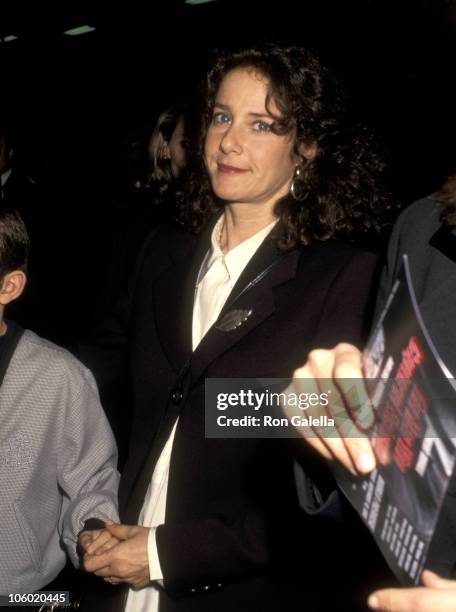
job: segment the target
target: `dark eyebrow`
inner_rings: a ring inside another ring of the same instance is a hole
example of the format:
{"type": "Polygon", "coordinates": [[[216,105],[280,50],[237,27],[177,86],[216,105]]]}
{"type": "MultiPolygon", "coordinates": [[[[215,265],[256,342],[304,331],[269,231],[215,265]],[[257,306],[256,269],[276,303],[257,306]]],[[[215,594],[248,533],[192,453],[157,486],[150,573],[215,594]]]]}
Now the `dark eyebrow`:
{"type": "MultiPolygon", "coordinates": [[[[271,114],[267,113],[263,113],[249,112],[248,115],[257,118],[265,118],[272,119],[274,118],[271,114]]],[[[229,106],[225,104],[217,102],[214,103],[214,108],[217,107],[224,110],[230,110],[229,106]]]]}
{"type": "Polygon", "coordinates": [[[267,113],[259,113],[252,112],[248,113],[250,116],[260,118],[267,118],[272,119],[273,117],[273,116],[267,113]]]}

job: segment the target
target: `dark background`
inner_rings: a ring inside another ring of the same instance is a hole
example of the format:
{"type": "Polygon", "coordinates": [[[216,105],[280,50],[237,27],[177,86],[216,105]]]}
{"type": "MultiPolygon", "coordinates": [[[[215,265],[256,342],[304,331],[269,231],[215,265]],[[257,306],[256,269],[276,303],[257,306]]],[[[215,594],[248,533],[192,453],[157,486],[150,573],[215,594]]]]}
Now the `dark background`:
{"type": "Polygon", "coordinates": [[[206,5],[188,6],[181,0],[141,3],[131,2],[85,6],[80,2],[67,2],[49,6],[30,7],[18,1],[3,4],[0,13],[0,37],[15,34],[18,40],[0,43],[0,114],[15,127],[17,159],[42,187],[50,212],[45,218],[51,229],[55,260],[64,260],[65,289],[59,290],[68,303],[69,291],[74,297],[73,311],[86,313],[73,331],[76,336],[87,324],[87,312],[104,310],[105,303],[92,307],[97,284],[93,278],[104,275],[103,223],[108,213],[104,203],[121,183],[128,139],[155,122],[157,114],[170,103],[192,91],[215,47],[264,35],[288,36],[317,52],[347,86],[359,114],[376,131],[386,147],[395,197],[404,205],[439,188],[445,177],[455,169],[456,95],[454,91],[456,11],[454,2],[441,0],[280,0],[274,4],[252,0],[219,0],[206,5]],[[64,29],[85,24],[95,27],[95,32],[75,37],[64,36],[64,29]]]}
{"type": "Polygon", "coordinates": [[[85,7],[80,3],[66,2],[44,15],[43,6],[31,8],[16,2],[3,5],[0,15],[0,33],[18,35],[17,40],[0,45],[1,81],[1,101],[15,121],[27,149],[28,164],[35,175],[71,182],[76,191],[85,186],[96,186],[112,178],[111,171],[123,139],[132,130],[153,122],[161,109],[193,87],[214,47],[267,33],[291,36],[315,50],[340,76],[351,92],[360,112],[385,138],[391,152],[399,195],[409,200],[434,189],[455,163],[452,144],[455,133],[455,97],[453,83],[456,32],[454,3],[441,0],[338,0],[282,0],[274,4],[245,0],[225,0],[197,6],[186,5],[182,0],[162,0],[162,2],[110,4],[109,8],[85,7]],[[95,32],[75,37],[62,35],[63,29],[88,23],[96,28],[95,32]]]}

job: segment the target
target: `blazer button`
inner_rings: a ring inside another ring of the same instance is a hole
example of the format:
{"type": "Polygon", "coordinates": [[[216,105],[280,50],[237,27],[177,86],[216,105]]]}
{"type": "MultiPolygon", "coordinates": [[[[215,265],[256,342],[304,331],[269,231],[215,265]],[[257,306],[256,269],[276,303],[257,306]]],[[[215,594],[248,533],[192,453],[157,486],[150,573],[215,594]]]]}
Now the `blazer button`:
{"type": "Polygon", "coordinates": [[[179,405],[182,402],[183,398],[183,394],[181,390],[179,389],[175,390],[174,390],[171,396],[172,401],[175,405],[179,405]]]}

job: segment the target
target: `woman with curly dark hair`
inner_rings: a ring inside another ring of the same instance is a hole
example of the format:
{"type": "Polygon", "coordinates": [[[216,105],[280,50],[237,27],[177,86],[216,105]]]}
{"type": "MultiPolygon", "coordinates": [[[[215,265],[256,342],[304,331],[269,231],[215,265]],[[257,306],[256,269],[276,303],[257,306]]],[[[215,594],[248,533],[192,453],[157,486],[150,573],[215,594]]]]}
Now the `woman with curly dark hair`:
{"type": "Polygon", "coordinates": [[[210,177],[206,170],[204,151],[206,135],[210,127],[217,93],[225,74],[231,70],[247,67],[265,76],[268,82],[265,105],[270,116],[270,131],[276,135],[288,135],[292,138],[293,150],[297,157],[290,189],[275,204],[274,215],[282,220],[276,236],[278,249],[285,250],[310,244],[314,240],[326,240],[337,236],[342,237],[357,236],[370,229],[379,229],[390,205],[389,196],[383,185],[384,162],[377,154],[372,135],[363,127],[353,122],[346,105],[343,92],[331,74],[306,49],[272,47],[263,49],[246,49],[233,54],[220,55],[207,75],[202,114],[202,123],[196,148],[197,153],[189,183],[182,202],[180,218],[182,225],[197,232],[204,227],[215,211],[223,206],[223,199],[218,199],[212,188],[210,177]],[[274,99],[276,116],[269,106],[274,99]]]}
{"type": "MultiPolygon", "coordinates": [[[[369,138],[349,125],[335,81],[313,56],[298,48],[271,46],[218,56],[208,74],[199,142],[200,159],[194,163],[181,204],[179,219],[182,228],[161,228],[146,242],[129,295],[88,360],[101,384],[118,380],[127,349],[135,404],[129,457],[122,479],[120,499],[123,525],[107,525],[106,539],[110,533],[122,541],[103,554],[95,555],[96,545],[88,549],[83,566],[112,583],[126,582],[128,589],[113,589],[113,609],[177,611],[244,611],[338,609],[342,595],[337,586],[344,564],[337,557],[338,542],[323,518],[302,520],[294,486],[292,445],[285,440],[267,439],[266,429],[258,437],[230,436],[222,427],[215,437],[205,435],[205,380],[211,378],[289,378],[314,346],[330,346],[341,338],[362,343],[377,258],[337,239],[377,226],[386,200],[377,183],[383,166],[370,151],[369,138]],[[109,372],[100,371],[100,354],[106,349],[109,372]]],[[[218,407],[207,401],[206,413],[213,416],[218,407]]],[[[329,478],[322,464],[317,468],[323,480],[329,478]]],[[[313,463],[307,456],[303,468],[310,470],[313,463]]],[[[351,587],[358,581],[350,573],[351,587]]],[[[102,609],[111,609],[106,598],[102,609]]]]}

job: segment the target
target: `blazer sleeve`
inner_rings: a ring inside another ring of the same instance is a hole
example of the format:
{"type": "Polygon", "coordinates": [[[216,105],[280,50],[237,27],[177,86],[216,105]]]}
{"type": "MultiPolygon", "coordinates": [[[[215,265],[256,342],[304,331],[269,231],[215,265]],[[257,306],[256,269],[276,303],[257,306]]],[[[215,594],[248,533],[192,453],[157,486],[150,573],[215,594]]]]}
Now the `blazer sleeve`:
{"type": "Polygon", "coordinates": [[[221,517],[205,517],[176,524],[164,524],[157,527],[156,540],[160,562],[163,573],[165,590],[175,597],[223,587],[226,581],[232,582],[263,571],[269,564],[266,527],[263,517],[252,508],[232,521],[225,520],[221,517]]]}

